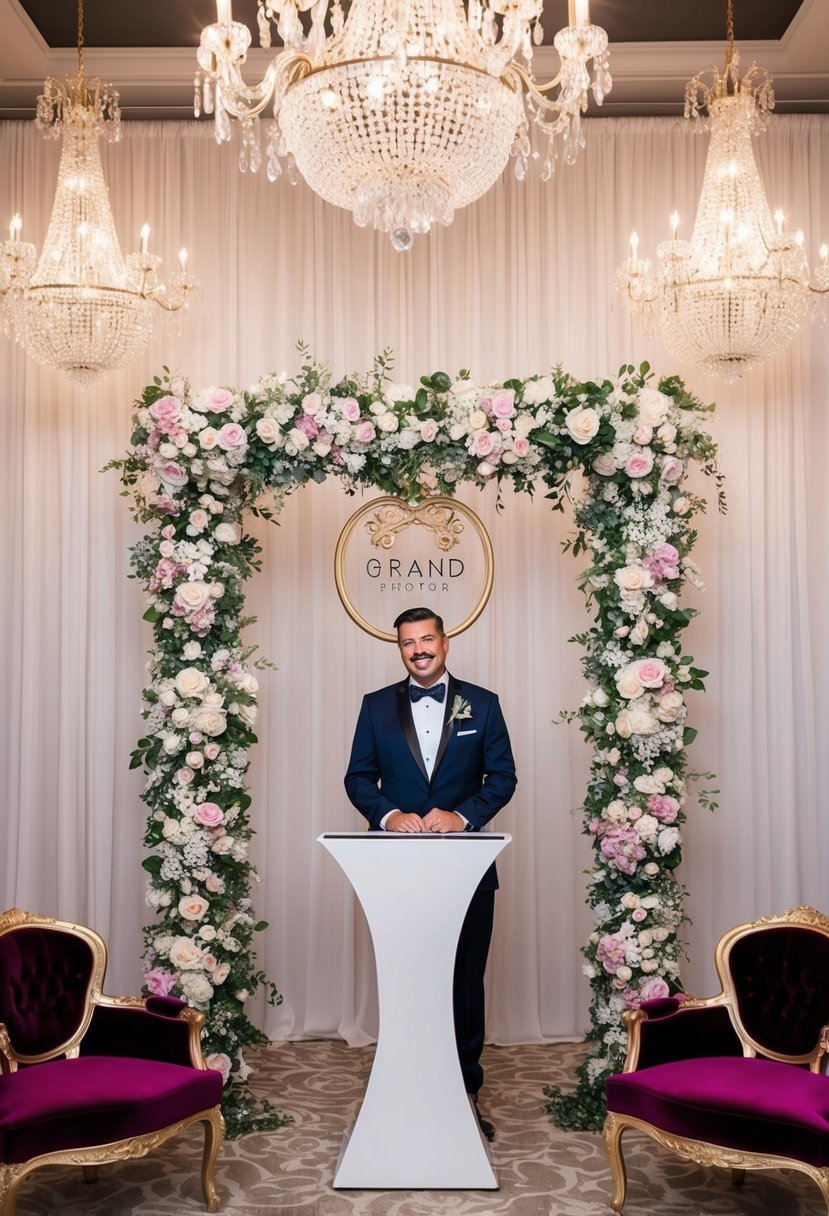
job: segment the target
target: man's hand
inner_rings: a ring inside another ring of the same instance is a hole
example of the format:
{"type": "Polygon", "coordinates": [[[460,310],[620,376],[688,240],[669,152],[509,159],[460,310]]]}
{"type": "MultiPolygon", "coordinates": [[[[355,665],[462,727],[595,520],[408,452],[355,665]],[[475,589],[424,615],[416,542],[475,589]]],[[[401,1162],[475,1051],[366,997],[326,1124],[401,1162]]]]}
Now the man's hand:
{"type": "Polygon", "coordinates": [[[423,830],[435,833],[441,833],[460,832],[465,830],[465,822],[459,815],[451,811],[447,811],[437,808],[433,808],[423,817],[422,824],[423,830]]]}
{"type": "Polygon", "coordinates": [[[424,821],[417,813],[405,813],[398,811],[393,811],[388,817],[385,824],[385,830],[389,832],[410,833],[419,833],[425,830],[424,821]]]}

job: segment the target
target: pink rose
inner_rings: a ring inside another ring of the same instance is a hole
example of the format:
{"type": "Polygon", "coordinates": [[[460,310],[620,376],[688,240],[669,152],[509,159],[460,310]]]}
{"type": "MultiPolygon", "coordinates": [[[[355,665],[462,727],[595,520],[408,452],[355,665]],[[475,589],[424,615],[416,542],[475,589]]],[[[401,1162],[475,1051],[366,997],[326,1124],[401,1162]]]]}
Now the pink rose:
{"type": "Polygon", "coordinates": [[[526,456],[529,452],[530,444],[528,438],[521,436],[516,436],[513,442],[513,450],[517,456],[522,457],[526,456]]]}
{"type": "Polygon", "coordinates": [[[187,785],[191,783],[195,775],[194,771],[189,767],[183,767],[177,771],[176,777],[179,783],[183,785],[187,785]]]}
{"type": "Polygon", "coordinates": [[[360,443],[367,444],[373,441],[376,433],[373,424],[368,420],[363,420],[355,429],[355,440],[360,443]]]}
{"type": "Polygon", "coordinates": [[[219,876],[212,872],[210,872],[205,880],[205,886],[208,891],[212,893],[221,893],[224,887],[224,882],[219,876]]]}
{"type": "Polygon", "coordinates": [[[217,758],[221,750],[220,745],[214,742],[209,742],[204,747],[203,751],[206,758],[211,761],[217,758]]]}
{"type": "Polygon", "coordinates": [[[436,437],[438,432],[438,424],[432,419],[428,419],[421,424],[420,433],[422,441],[428,443],[432,443],[436,437]]]}
{"type": "Polygon", "coordinates": [[[207,1056],[205,1062],[208,1068],[217,1071],[221,1073],[225,1086],[229,1082],[231,1074],[232,1063],[229,1057],[224,1053],[213,1053],[207,1056]]]}
{"type": "Polygon", "coordinates": [[[199,432],[199,444],[202,449],[206,451],[210,451],[216,447],[219,441],[219,433],[212,427],[207,426],[199,432]]]}
{"type": "Polygon", "coordinates": [[[181,896],[178,905],[178,910],[181,916],[186,920],[195,922],[201,920],[209,908],[209,904],[207,900],[200,896],[193,894],[181,896]]]}
{"type": "Polygon", "coordinates": [[[672,509],[675,514],[682,516],[686,514],[690,508],[690,500],[685,496],[679,495],[673,502],[672,509]]]}
{"type": "Polygon", "coordinates": [[[161,536],[167,540],[172,540],[175,536],[175,527],[171,524],[167,524],[161,530],[161,536]]]}
{"type": "Polygon", "coordinates": [[[162,482],[169,486],[176,487],[182,487],[188,480],[188,476],[186,471],[175,461],[158,458],[155,464],[155,469],[158,476],[162,482]]]}
{"type": "Polygon", "coordinates": [[[501,417],[496,420],[496,428],[502,433],[508,433],[512,428],[512,424],[509,418],[505,418],[501,417]]]}
{"type": "Polygon", "coordinates": [[[218,443],[221,448],[226,451],[238,450],[247,446],[247,436],[243,427],[237,423],[231,422],[223,425],[218,436],[218,443]]]}
{"type": "Polygon", "coordinates": [[[651,471],[653,467],[653,455],[648,449],[642,449],[641,451],[635,452],[630,456],[625,466],[625,471],[630,478],[634,479],[647,476],[651,471]]]}
{"type": "Polygon", "coordinates": [[[170,993],[176,982],[176,976],[168,970],[164,968],[157,967],[150,970],[145,973],[145,983],[148,990],[151,994],[164,996],[170,993]]]}
{"type": "Polygon", "coordinates": [[[516,411],[512,397],[506,394],[499,394],[492,399],[491,406],[491,412],[494,417],[502,419],[508,419],[514,416],[516,411]]]}
{"type": "Polygon", "coordinates": [[[658,999],[663,999],[669,996],[669,989],[665,980],[660,977],[654,976],[644,982],[640,989],[640,1000],[647,1001],[658,999]]]}
{"type": "Polygon", "coordinates": [[[203,802],[195,808],[193,817],[195,821],[206,827],[217,827],[223,823],[224,819],[224,814],[222,808],[215,803],[211,802],[203,802]]]}
{"type": "Polygon", "coordinates": [[[474,434],[472,442],[472,450],[475,455],[483,457],[488,455],[492,452],[494,444],[492,435],[489,431],[479,430],[474,434]]]}
{"type": "Polygon", "coordinates": [[[181,410],[181,403],[175,396],[167,395],[160,398],[150,406],[149,411],[150,415],[158,422],[173,422],[180,416],[181,410]]]}
{"type": "Polygon", "coordinates": [[[619,966],[623,965],[626,957],[624,944],[617,939],[609,935],[604,935],[599,942],[597,950],[597,959],[609,974],[615,974],[619,966]]]}
{"type": "Polygon", "coordinates": [[[647,688],[654,688],[660,686],[665,679],[666,671],[664,664],[659,659],[646,659],[637,665],[636,674],[641,684],[647,688]]]}
{"type": "Polygon", "coordinates": [[[211,387],[207,392],[207,399],[212,411],[218,413],[225,412],[233,403],[233,394],[225,388],[217,387],[211,387]]]}
{"type": "Polygon", "coordinates": [[[341,403],[341,407],[343,414],[348,421],[356,422],[360,416],[360,407],[358,402],[352,397],[347,397],[341,403]]]}
{"type": "Polygon", "coordinates": [[[661,480],[668,483],[672,483],[678,481],[682,476],[684,469],[683,462],[674,456],[669,455],[663,457],[661,461],[660,474],[661,480]]]}
{"type": "Polygon", "coordinates": [[[642,907],[637,907],[632,913],[632,920],[637,923],[640,923],[647,918],[647,910],[642,907]]]}
{"type": "Polygon", "coordinates": [[[319,393],[313,392],[306,395],[302,403],[302,408],[305,414],[311,416],[315,415],[321,409],[323,402],[319,393]]]}

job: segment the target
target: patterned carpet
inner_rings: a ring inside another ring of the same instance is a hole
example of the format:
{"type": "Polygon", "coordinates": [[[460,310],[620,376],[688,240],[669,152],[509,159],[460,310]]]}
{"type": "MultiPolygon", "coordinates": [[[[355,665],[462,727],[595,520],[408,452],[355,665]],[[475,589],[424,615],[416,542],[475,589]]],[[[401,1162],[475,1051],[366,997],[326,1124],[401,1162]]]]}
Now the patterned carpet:
{"type": "MultiPolygon", "coordinates": [[[[484,1062],[488,1075],[480,1106],[498,1127],[492,1154],[501,1189],[496,1192],[334,1192],[330,1186],[344,1130],[354,1119],[370,1068],[373,1048],[350,1049],[338,1041],[316,1041],[281,1045],[251,1053],[258,1088],[294,1117],[295,1123],[272,1133],[253,1135],[223,1146],[216,1177],[226,1213],[236,1216],[468,1216],[609,1216],[610,1176],[597,1135],[564,1133],[552,1127],[543,1110],[543,1085],[568,1083],[582,1048],[569,1045],[486,1048],[484,1062]]],[[[201,1130],[192,1129],[142,1160],[101,1167],[97,1183],[85,1185],[78,1170],[54,1167],[36,1172],[22,1185],[17,1216],[187,1216],[204,1212],[199,1181],[201,1130]]],[[[648,1138],[628,1132],[625,1139],[629,1181],[626,1216],[827,1216],[817,1188],[805,1177],[792,1172],[748,1175],[744,1187],[732,1188],[727,1172],[705,1170],[668,1155],[648,1138]]],[[[440,1111],[435,1111],[435,1126],[441,1128],[440,1111]]]]}

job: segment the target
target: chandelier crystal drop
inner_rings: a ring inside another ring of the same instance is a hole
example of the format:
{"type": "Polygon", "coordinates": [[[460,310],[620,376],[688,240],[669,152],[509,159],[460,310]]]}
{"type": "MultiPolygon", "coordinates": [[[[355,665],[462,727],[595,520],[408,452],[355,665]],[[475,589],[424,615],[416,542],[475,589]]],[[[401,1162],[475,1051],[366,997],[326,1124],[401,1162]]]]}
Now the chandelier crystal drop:
{"type": "Polygon", "coordinates": [[[184,307],[197,279],[186,270],[186,249],[180,252],[180,267],[166,288],[158,276],[161,259],[148,253],[149,227],[141,229],[141,250],[124,259],[118,241],[101,162],[99,142],[102,137],[117,143],[121,135],[117,92],[98,78],[86,82],[83,63],[83,0],[78,5],[78,72],[65,82],[49,77],[37,102],[36,125],[46,138],[63,138],[56,192],[47,234],[39,260],[34,245],[20,240],[22,220],[15,214],[9,228],[9,238],[0,247],[0,298],[5,329],[37,362],[64,372],[84,388],[104,374],[132,362],[154,333],[159,319],[184,307]]]}
{"type": "Polygon", "coordinates": [[[231,138],[231,117],[241,124],[240,169],[256,171],[262,162],[257,119],[273,103],[266,150],[268,177],[276,181],[285,159],[324,200],[352,211],[356,223],[389,233],[394,247],[402,252],[435,223],[451,224],[455,211],[487,193],[513,155],[517,177],[524,178],[531,157],[530,124],[547,139],[542,177],[551,176],[559,136],[567,163],[573,162],[584,142],[581,121],[591,89],[599,105],[611,87],[605,31],[589,23],[586,0],[571,0],[571,25],[555,37],[562,68],[555,80],[539,86],[532,75],[533,42],[541,39],[541,0],[469,0],[466,11],[459,0],[352,0],[347,17],[339,0],[259,0],[258,19],[261,46],[270,48],[272,22],[285,47],[274,55],[259,86],[246,86],[241,72],[252,38],[246,26],[232,20],[230,0],[217,0],[218,21],[202,30],[195,84],[195,113],[214,113],[217,143],[231,138]]]}
{"type": "Polygon", "coordinates": [[[772,216],[754,155],[751,138],[767,128],[774,101],[771,76],[753,64],[741,79],[739,53],[734,49],[732,0],[728,0],[728,39],[723,73],[714,68],[711,86],[696,75],[686,86],[685,118],[711,133],[701,194],[690,242],[676,238],[680,219],[675,211],[671,217],[671,238],[658,244],[656,270],[649,259],[639,257],[637,233],[630,235],[630,255],[615,273],[614,288],[624,295],[646,334],[657,329],[667,350],[677,358],[730,381],[783,350],[815,313],[817,297],[829,290],[829,269],[826,245],[820,248],[821,263],[811,278],[804,250],[803,233],[784,230],[785,215],[779,210],[772,216]]]}

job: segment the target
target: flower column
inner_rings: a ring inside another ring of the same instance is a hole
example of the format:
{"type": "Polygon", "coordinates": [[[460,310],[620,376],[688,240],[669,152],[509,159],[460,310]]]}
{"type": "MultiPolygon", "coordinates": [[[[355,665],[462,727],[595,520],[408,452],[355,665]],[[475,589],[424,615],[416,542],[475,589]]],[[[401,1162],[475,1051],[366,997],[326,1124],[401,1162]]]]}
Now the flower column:
{"type": "MultiPolygon", "coordinates": [[[[203,1043],[208,1064],[222,1072],[225,1082],[245,1082],[249,1069],[242,1054],[245,1044],[266,1041],[245,1014],[245,1001],[264,979],[253,963],[252,936],[256,929],[249,891],[256,874],[246,856],[251,835],[245,779],[256,714],[257,677],[246,666],[249,655],[240,638],[245,579],[257,564],[257,545],[241,532],[241,514],[250,490],[240,471],[247,454],[244,399],[223,389],[209,389],[192,397],[184,382],[148,387],[135,417],[134,452],[124,465],[124,481],[132,487],[137,514],[156,528],[132,550],[132,566],[147,587],[155,643],[148,666],[149,682],[143,693],[146,731],[132,756],[132,767],[143,765],[148,775],[143,797],[151,811],[144,842],[154,850],[142,863],[147,872],[147,902],[158,912],[158,921],[145,930],[145,982],[150,993],[177,994],[207,1014],[203,1043]]],[[[269,1104],[256,1110],[243,1084],[227,1089],[223,1106],[231,1135],[282,1121],[269,1104]]]]}

